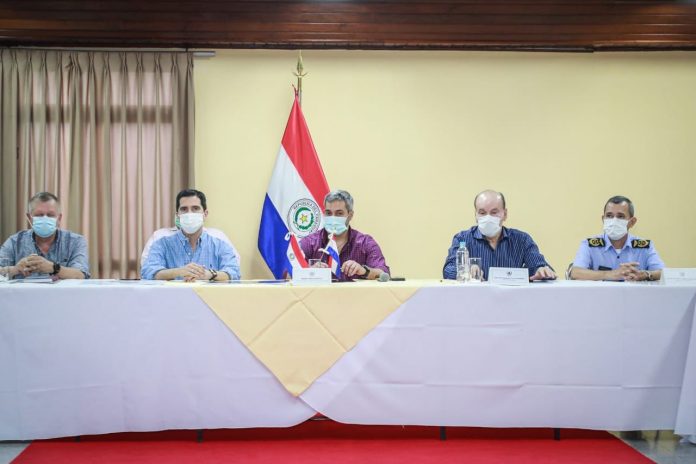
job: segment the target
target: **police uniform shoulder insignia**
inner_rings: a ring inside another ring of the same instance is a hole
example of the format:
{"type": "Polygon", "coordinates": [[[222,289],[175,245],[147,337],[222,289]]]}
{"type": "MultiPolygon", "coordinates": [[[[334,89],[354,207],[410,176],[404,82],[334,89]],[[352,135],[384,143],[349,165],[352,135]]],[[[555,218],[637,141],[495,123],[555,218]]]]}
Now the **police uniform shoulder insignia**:
{"type": "Polygon", "coordinates": [[[587,239],[589,247],[604,247],[605,245],[604,239],[600,237],[593,237],[587,239]]]}
{"type": "Polygon", "coordinates": [[[651,241],[646,239],[633,239],[631,243],[633,248],[649,248],[651,241]]]}

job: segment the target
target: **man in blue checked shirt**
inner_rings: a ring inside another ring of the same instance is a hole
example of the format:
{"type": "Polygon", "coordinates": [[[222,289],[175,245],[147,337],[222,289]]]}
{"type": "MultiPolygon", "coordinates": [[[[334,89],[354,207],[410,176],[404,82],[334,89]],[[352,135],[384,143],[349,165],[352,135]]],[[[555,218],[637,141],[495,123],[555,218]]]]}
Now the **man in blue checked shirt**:
{"type": "Polygon", "coordinates": [[[461,241],[465,242],[468,249],[470,257],[481,257],[484,280],[488,278],[488,271],[490,267],[528,268],[530,280],[539,280],[556,279],[556,274],[548,264],[530,235],[520,230],[503,227],[503,223],[507,217],[507,212],[504,194],[491,190],[485,190],[476,196],[474,202],[477,225],[456,234],[449,249],[443,270],[443,277],[447,279],[456,279],[456,252],[461,241]]]}
{"type": "Polygon", "coordinates": [[[604,233],[583,240],[576,255],[570,275],[571,279],[586,280],[613,280],[644,281],[659,280],[664,264],[660,258],[651,240],[643,239],[633,235],[628,232],[637,222],[633,203],[625,196],[614,196],[606,202],[602,216],[604,233]]]}
{"type": "Polygon", "coordinates": [[[143,279],[196,281],[197,280],[220,281],[240,279],[239,259],[231,246],[219,238],[213,237],[203,230],[204,221],[208,214],[206,197],[203,192],[192,189],[180,191],[176,199],[176,211],[181,229],[173,235],[161,238],[152,245],[146,261],[142,264],[141,275],[143,279]]]}
{"type": "Polygon", "coordinates": [[[48,276],[61,279],[84,279],[90,277],[88,259],[88,247],[85,238],[81,235],[59,227],[62,219],[61,204],[54,194],[47,192],[39,192],[28,201],[26,217],[30,228],[12,235],[0,248],[0,266],[7,266],[8,276],[12,279],[20,279],[30,277],[44,277],[48,276]]]}

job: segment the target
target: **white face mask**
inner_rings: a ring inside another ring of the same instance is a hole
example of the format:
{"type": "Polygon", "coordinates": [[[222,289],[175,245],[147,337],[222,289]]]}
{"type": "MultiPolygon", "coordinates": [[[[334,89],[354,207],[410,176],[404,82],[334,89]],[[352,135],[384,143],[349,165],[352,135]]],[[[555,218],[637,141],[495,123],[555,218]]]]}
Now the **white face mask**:
{"type": "Polygon", "coordinates": [[[329,234],[333,234],[340,235],[345,232],[349,228],[346,224],[347,217],[329,216],[324,216],[324,228],[329,234]]]}
{"type": "Polygon", "coordinates": [[[603,227],[604,231],[608,237],[612,240],[618,240],[622,238],[626,235],[628,230],[627,225],[629,221],[625,219],[615,218],[605,218],[603,222],[603,227]]]}
{"type": "Polygon", "coordinates": [[[204,220],[204,213],[186,213],[179,215],[179,221],[182,229],[185,233],[189,234],[193,234],[199,230],[203,226],[204,220]]]}
{"type": "Polygon", "coordinates": [[[491,238],[496,236],[500,232],[501,228],[500,221],[501,223],[501,218],[494,216],[488,215],[483,216],[479,216],[477,219],[478,227],[482,234],[487,237],[491,238]]]}

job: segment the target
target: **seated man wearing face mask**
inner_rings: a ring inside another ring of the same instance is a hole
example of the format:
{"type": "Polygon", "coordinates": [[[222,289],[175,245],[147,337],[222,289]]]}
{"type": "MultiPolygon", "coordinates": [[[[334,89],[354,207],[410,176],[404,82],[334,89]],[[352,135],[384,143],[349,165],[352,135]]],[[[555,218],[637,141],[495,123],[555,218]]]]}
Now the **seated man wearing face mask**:
{"type": "Polygon", "coordinates": [[[614,196],[606,202],[602,218],[604,226],[604,234],[591,237],[582,241],[576,255],[570,275],[571,279],[586,280],[659,280],[664,265],[653,245],[651,240],[642,239],[629,234],[628,230],[636,224],[637,219],[634,215],[634,207],[632,202],[624,196],[614,196]]]}
{"type": "Polygon", "coordinates": [[[62,218],[61,208],[58,198],[50,192],[40,192],[33,196],[28,203],[26,216],[31,228],[12,235],[0,248],[0,266],[9,267],[8,278],[13,279],[28,277],[43,277],[50,276],[62,279],[84,279],[90,277],[89,271],[87,242],[83,236],[58,227],[62,218]]]}
{"type": "Polygon", "coordinates": [[[163,237],[154,242],[141,269],[141,278],[151,280],[177,280],[182,279],[186,281],[202,280],[219,281],[240,279],[239,259],[231,246],[222,240],[211,236],[203,230],[204,221],[208,214],[206,197],[203,192],[192,189],[180,191],[176,199],[176,210],[181,229],[173,235],[163,237]]]}
{"type": "Polygon", "coordinates": [[[555,279],[556,275],[548,264],[530,235],[522,231],[501,226],[508,216],[504,197],[502,193],[490,190],[486,190],[477,195],[474,202],[477,225],[456,234],[453,238],[443,270],[443,277],[447,279],[456,279],[456,252],[459,247],[460,242],[465,242],[468,249],[470,257],[481,257],[484,280],[488,278],[489,267],[528,268],[530,280],[555,279]]]}
{"type": "Polygon", "coordinates": [[[338,250],[341,266],[341,275],[338,280],[344,281],[356,279],[377,279],[384,273],[389,274],[390,270],[378,244],[371,236],[360,232],[349,225],[354,213],[353,207],[354,203],[352,196],[345,190],[337,190],[327,194],[324,200],[324,229],[304,237],[299,244],[307,260],[318,259],[323,260],[316,266],[327,267],[328,255],[322,250],[326,249],[329,239],[329,234],[333,233],[338,250]]]}

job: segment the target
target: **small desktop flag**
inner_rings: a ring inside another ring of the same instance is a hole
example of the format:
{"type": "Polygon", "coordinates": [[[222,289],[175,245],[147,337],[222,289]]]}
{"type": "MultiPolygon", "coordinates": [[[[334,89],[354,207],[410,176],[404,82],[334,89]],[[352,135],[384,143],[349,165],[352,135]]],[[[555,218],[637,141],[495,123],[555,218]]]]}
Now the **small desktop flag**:
{"type": "Polygon", "coordinates": [[[263,206],[257,247],[276,279],[280,279],[297,267],[308,267],[299,245],[298,240],[322,228],[323,198],[330,191],[298,101],[297,92],[295,98],[281,143],[263,206]]]}
{"type": "Polygon", "coordinates": [[[328,261],[327,262],[330,269],[331,267],[332,272],[337,278],[341,278],[341,264],[337,245],[334,238],[334,233],[329,236],[328,242],[325,249],[320,250],[329,255],[328,256],[328,261]]]}

